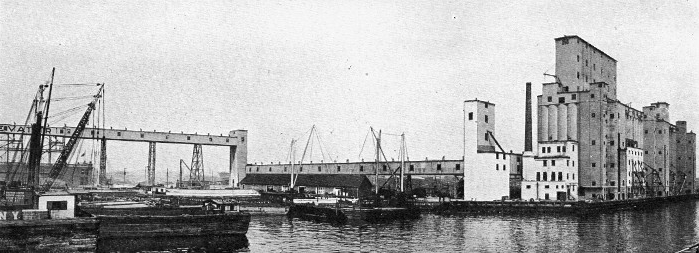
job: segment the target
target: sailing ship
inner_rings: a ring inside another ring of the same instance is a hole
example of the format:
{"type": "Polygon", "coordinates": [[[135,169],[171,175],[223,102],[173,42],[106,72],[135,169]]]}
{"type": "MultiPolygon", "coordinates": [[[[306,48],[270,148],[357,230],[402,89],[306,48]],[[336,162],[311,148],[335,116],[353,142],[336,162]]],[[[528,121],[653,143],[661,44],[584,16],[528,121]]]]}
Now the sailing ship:
{"type": "MultiPolygon", "coordinates": [[[[401,134],[401,146],[400,150],[401,166],[392,171],[391,175],[380,187],[379,170],[382,156],[386,162],[386,157],[381,146],[381,132],[376,133],[372,127],[371,132],[375,140],[376,152],[376,158],[374,192],[363,196],[358,196],[358,201],[346,203],[340,203],[338,199],[330,203],[324,203],[328,199],[316,198],[293,198],[292,204],[289,208],[287,216],[318,221],[325,221],[335,223],[358,222],[382,222],[401,219],[416,219],[420,217],[420,210],[412,205],[405,190],[404,173],[406,151],[405,144],[405,135],[401,134]],[[386,187],[390,181],[395,183],[396,187],[392,189],[386,187]],[[400,173],[398,183],[396,181],[397,173],[400,173]]],[[[295,170],[293,162],[295,151],[294,147],[295,141],[292,140],[290,155],[292,159],[291,170],[291,181],[289,189],[293,191],[298,174],[294,174],[295,170]]],[[[311,130],[311,135],[315,129],[315,125],[311,130]]],[[[302,160],[305,156],[305,150],[302,160]]]]}

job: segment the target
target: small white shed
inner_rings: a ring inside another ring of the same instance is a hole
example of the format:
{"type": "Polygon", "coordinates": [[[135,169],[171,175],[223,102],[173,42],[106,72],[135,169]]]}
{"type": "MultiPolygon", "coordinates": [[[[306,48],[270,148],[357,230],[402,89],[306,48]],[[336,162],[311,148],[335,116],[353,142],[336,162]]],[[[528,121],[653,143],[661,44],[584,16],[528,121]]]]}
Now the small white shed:
{"type": "Polygon", "coordinates": [[[49,214],[50,219],[64,219],[75,218],[76,195],[63,194],[61,195],[43,195],[39,197],[38,210],[47,210],[49,214]]]}

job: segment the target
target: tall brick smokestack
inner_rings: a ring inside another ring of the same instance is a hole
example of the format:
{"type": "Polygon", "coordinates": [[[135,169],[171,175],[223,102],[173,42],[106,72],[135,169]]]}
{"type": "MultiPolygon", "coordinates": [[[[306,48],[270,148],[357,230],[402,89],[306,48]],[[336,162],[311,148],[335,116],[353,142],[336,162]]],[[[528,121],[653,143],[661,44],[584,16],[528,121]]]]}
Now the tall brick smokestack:
{"type": "Polygon", "coordinates": [[[527,82],[526,84],[526,88],[525,121],[525,144],[524,151],[533,151],[532,146],[532,120],[531,97],[531,82],[527,82]]]}

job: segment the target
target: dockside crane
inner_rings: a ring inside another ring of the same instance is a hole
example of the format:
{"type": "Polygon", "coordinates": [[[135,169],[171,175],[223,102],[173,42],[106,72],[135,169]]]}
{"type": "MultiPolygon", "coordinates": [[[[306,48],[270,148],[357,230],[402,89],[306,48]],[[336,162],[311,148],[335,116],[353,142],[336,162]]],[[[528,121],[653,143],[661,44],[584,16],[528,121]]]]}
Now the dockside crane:
{"type": "Polygon", "coordinates": [[[47,179],[44,183],[39,189],[40,192],[45,192],[49,191],[53,184],[60,174],[63,169],[66,165],[69,158],[73,150],[75,145],[78,141],[84,130],[89,120],[91,114],[94,109],[97,102],[101,97],[104,86],[103,84],[97,84],[101,87],[92,101],[88,105],[87,109],[76,127],[69,140],[65,145],[59,157],[55,163],[52,167],[50,171],[47,179]]]}

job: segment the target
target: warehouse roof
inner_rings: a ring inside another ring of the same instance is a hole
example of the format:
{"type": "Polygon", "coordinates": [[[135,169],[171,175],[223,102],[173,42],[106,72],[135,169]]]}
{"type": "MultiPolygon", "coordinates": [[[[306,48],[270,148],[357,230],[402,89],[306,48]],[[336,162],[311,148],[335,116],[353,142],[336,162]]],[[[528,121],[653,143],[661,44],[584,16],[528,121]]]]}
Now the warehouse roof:
{"type": "MultiPolygon", "coordinates": [[[[365,180],[371,184],[367,177],[363,175],[333,174],[299,174],[296,180],[296,185],[300,186],[315,187],[345,187],[358,188],[365,180]]],[[[289,185],[291,176],[288,174],[247,174],[245,178],[239,183],[246,185],[289,185]]]]}

